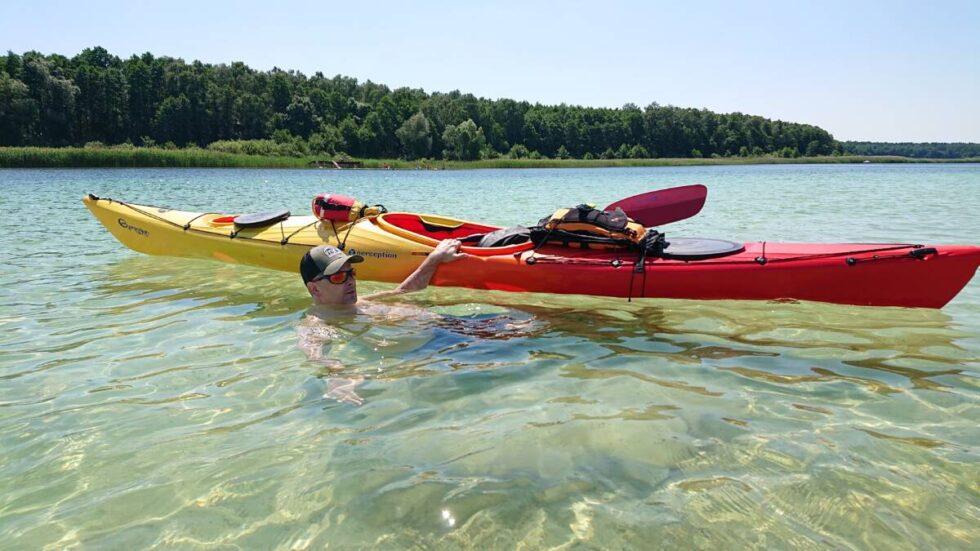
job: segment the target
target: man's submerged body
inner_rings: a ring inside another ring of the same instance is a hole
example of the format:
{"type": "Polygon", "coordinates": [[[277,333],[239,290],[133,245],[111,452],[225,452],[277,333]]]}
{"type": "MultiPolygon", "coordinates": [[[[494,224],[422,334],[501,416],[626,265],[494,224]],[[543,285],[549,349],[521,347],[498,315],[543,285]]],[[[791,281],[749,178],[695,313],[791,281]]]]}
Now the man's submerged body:
{"type": "MultiPolygon", "coordinates": [[[[459,240],[444,240],[438,244],[417,269],[404,280],[396,289],[358,297],[356,286],[356,273],[352,265],[363,261],[363,257],[356,255],[347,255],[337,248],[326,246],[316,247],[305,255],[300,264],[300,271],[314,304],[298,329],[300,336],[298,346],[307,354],[308,358],[324,365],[332,371],[340,371],[344,366],[338,361],[323,356],[323,345],[340,337],[340,332],[326,323],[326,319],[345,309],[385,319],[402,319],[419,315],[418,309],[378,304],[372,301],[426,289],[439,264],[455,261],[468,255],[459,252],[460,244],[459,240]]],[[[346,378],[330,378],[325,396],[343,402],[359,405],[364,401],[353,391],[364,376],[346,378]]]]}

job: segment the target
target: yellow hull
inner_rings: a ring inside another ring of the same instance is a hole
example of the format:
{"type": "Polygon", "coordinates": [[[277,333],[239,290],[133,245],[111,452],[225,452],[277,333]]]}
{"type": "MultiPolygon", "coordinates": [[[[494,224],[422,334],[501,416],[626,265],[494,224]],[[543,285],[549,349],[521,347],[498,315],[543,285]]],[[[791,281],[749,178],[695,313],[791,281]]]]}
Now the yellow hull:
{"type": "Polygon", "coordinates": [[[366,260],[356,268],[361,279],[397,283],[409,275],[432,249],[434,243],[419,243],[382,230],[374,218],[362,218],[351,224],[337,224],[335,232],[329,223],[322,223],[312,216],[291,216],[283,221],[259,228],[244,228],[236,232],[235,224],[221,220],[229,214],[188,212],[122,202],[91,196],[83,197],[83,202],[101,223],[123,244],[131,249],[146,254],[215,260],[297,273],[301,257],[312,247],[325,244],[336,245],[344,239],[347,252],[363,255],[366,260]]]}

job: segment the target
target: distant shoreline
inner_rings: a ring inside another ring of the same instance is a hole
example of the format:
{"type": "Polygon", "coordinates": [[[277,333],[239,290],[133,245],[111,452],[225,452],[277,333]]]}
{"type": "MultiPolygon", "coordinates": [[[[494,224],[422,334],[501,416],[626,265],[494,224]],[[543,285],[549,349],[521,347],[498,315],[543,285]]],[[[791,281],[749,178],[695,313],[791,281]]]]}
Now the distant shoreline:
{"type": "MultiPolygon", "coordinates": [[[[307,168],[313,170],[337,170],[312,166],[314,162],[332,159],[321,157],[286,157],[230,154],[195,148],[175,149],[134,147],[124,148],[88,148],[0,147],[0,168],[122,168],[126,167],[243,168],[307,168]]],[[[583,168],[786,164],[935,163],[980,163],[980,158],[956,159],[929,159],[892,156],[869,156],[843,155],[831,156],[785,158],[769,156],[701,158],[601,159],[518,159],[502,158],[467,161],[380,159],[357,159],[364,169],[427,170],[503,169],[510,168],[583,168]]]]}

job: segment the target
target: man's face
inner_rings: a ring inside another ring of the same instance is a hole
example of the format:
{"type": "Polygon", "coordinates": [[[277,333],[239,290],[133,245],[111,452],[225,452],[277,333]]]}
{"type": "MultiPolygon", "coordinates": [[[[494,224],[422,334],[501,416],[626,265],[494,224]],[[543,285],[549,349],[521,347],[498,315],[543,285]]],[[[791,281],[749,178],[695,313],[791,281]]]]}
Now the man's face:
{"type": "Polygon", "coordinates": [[[307,287],[316,304],[327,305],[349,305],[357,302],[356,282],[352,270],[351,264],[348,262],[331,278],[335,280],[340,279],[346,274],[346,281],[339,284],[330,282],[331,277],[321,277],[307,283],[307,287]]]}

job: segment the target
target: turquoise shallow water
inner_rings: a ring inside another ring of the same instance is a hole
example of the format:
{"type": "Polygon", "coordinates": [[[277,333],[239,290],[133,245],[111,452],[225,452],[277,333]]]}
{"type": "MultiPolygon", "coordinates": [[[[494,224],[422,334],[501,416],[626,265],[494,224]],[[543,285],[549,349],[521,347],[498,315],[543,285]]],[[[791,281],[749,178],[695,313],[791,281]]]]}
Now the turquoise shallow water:
{"type": "MultiPolygon", "coordinates": [[[[740,548],[969,549],[980,539],[980,279],[941,311],[753,302],[635,301],[434,289],[409,297],[403,310],[338,315],[316,331],[323,353],[345,367],[337,374],[297,347],[308,302],[298,276],[206,262],[146,257],[122,248],[83,208],[84,192],[189,210],[249,211],[283,206],[304,214],[315,192],[343,192],[399,210],[445,213],[502,224],[529,223],[558,207],[589,201],[601,204],[650,189],[697,182],[710,186],[709,203],[698,217],[665,228],[669,234],[744,240],[980,243],[980,165],[866,166],[862,165],[429,172],[209,170],[74,170],[0,171],[0,539],[9,548],[311,548],[740,548]],[[357,407],[322,397],[338,376],[365,378],[356,391],[366,403],[357,407]]],[[[383,286],[361,283],[363,293],[383,286]]]]}

